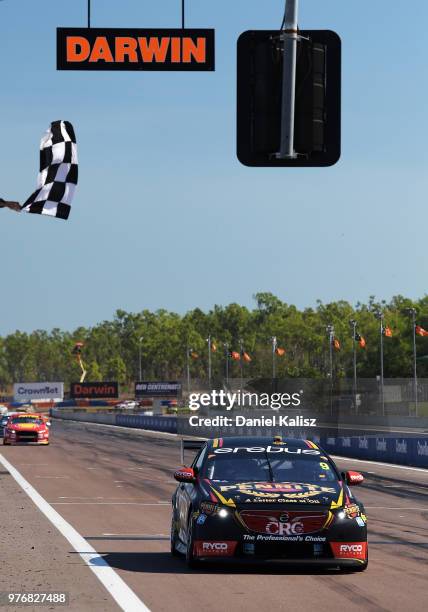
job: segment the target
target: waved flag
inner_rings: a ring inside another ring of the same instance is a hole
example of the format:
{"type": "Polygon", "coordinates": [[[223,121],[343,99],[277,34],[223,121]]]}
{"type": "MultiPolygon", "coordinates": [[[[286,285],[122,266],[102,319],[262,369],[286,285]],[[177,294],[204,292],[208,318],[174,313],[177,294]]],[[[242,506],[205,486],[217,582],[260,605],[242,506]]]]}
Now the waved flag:
{"type": "Polygon", "coordinates": [[[415,333],[420,336],[423,337],[424,337],[428,336],[428,331],[418,325],[416,325],[415,328],[415,333]]]}

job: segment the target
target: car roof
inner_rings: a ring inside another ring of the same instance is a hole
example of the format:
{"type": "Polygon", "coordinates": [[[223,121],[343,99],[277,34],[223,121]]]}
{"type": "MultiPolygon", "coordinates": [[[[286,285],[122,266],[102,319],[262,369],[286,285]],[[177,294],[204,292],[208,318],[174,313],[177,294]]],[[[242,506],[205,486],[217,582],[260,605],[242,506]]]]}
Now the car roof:
{"type": "Polygon", "coordinates": [[[221,447],[252,447],[272,445],[285,446],[289,448],[311,448],[315,449],[319,447],[314,442],[303,439],[284,437],[278,434],[273,436],[239,436],[216,438],[209,440],[208,444],[210,448],[221,447]]]}

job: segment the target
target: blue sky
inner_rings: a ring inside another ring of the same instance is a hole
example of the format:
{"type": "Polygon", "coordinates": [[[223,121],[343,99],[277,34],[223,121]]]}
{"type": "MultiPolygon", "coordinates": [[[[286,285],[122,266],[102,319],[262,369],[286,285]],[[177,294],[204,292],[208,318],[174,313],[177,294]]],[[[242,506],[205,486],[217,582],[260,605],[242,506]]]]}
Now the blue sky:
{"type": "MultiPolygon", "coordinates": [[[[315,299],[365,301],[371,293],[384,300],[399,293],[415,298],[425,295],[428,258],[425,236],[427,177],[426,56],[424,23],[428,20],[428,5],[421,0],[412,1],[410,18],[403,22],[401,3],[386,1],[300,0],[300,28],[335,29],[343,40],[343,134],[341,162],[329,169],[252,169],[241,166],[235,157],[235,125],[236,39],[246,29],[276,29],[281,23],[284,0],[187,1],[187,26],[216,28],[216,73],[138,73],[56,72],[55,27],[86,26],[86,0],[4,0],[0,5],[1,88],[0,93],[0,197],[25,200],[35,187],[40,136],[52,120],[63,118],[74,123],[79,144],[80,184],[68,222],[0,210],[0,243],[2,266],[2,310],[0,333],[58,326],[68,330],[110,318],[118,307],[131,311],[163,308],[183,312],[196,306],[206,309],[233,301],[251,306],[253,293],[267,290],[300,307],[315,305],[315,299]]],[[[180,25],[180,0],[92,0],[93,27],[176,27],[180,25]]]]}

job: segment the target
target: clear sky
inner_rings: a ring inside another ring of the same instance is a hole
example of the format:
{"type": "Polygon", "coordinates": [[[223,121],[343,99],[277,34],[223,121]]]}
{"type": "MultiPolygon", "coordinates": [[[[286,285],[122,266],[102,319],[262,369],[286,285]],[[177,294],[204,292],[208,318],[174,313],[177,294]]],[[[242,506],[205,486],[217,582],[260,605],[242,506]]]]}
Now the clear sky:
{"type": "MultiPolygon", "coordinates": [[[[341,162],[329,169],[250,169],[240,165],[235,154],[236,39],[246,29],[275,29],[281,25],[284,0],[187,0],[187,26],[216,28],[216,72],[208,73],[56,72],[56,26],[86,26],[86,0],[5,0],[0,2],[0,137],[0,197],[25,200],[35,188],[40,137],[53,119],[67,119],[74,124],[79,144],[80,182],[68,222],[0,210],[1,296],[0,335],[12,331],[56,327],[71,329],[110,318],[118,307],[130,311],[164,308],[182,312],[197,306],[204,309],[234,301],[251,306],[253,293],[267,290],[300,307],[315,305],[316,298],[326,301],[345,299],[354,303],[373,294],[383,300],[400,293],[417,299],[427,292],[426,204],[428,187],[427,61],[425,24],[428,20],[428,4],[423,0],[413,0],[404,13],[404,3],[387,0],[300,0],[300,27],[336,30],[343,40],[343,134],[341,162]]],[[[92,0],[93,27],[176,27],[180,25],[180,0],[92,0]]]]}

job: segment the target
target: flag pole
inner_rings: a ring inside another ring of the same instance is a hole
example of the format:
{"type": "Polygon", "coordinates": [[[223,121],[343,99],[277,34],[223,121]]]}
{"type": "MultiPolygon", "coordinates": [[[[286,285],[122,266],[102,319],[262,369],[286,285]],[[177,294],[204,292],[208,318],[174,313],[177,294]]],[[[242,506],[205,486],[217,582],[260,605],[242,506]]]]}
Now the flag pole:
{"type": "Polygon", "coordinates": [[[413,343],[414,365],[414,383],[415,405],[415,417],[418,417],[418,399],[417,376],[417,363],[416,340],[416,310],[412,308],[413,336],[413,343]]]}
{"type": "Polygon", "coordinates": [[[243,391],[243,341],[241,338],[239,342],[240,348],[240,365],[241,383],[241,394],[243,391]]]}
{"type": "Polygon", "coordinates": [[[383,322],[384,324],[384,316],[383,312],[379,311],[375,313],[376,318],[380,321],[380,378],[381,403],[382,409],[382,416],[385,416],[384,387],[384,356],[383,345],[384,327],[383,322]]]}
{"type": "Polygon", "coordinates": [[[276,357],[277,339],[274,335],[271,339],[272,341],[272,377],[274,381],[276,377],[276,357]]]}
{"type": "MultiPolygon", "coordinates": [[[[413,344],[413,353],[414,387],[414,394],[415,412],[415,416],[418,417],[418,400],[417,377],[417,362],[416,339],[416,308],[410,308],[406,310],[407,314],[411,316],[412,323],[413,329],[413,338],[412,336],[413,344]]],[[[409,407],[409,417],[410,415],[410,405],[409,407]]]]}
{"type": "Polygon", "coordinates": [[[188,343],[187,345],[186,359],[187,379],[187,389],[189,395],[190,393],[190,366],[189,355],[190,349],[188,343]]]}
{"type": "Polygon", "coordinates": [[[208,347],[208,377],[209,389],[211,390],[212,367],[211,356],[211,335],[209,335],[207,339],[208,347]]]}
{"type": "Polygon", "coordinates": [[[330,410],[331,416],[333,413],[333,351],[334,329],[334,325],[328,325],[326,329],[329,335],[329,354],[330,370],[329,374],[330,380],[330,410]]]}
{"type": "Polygon", "coordinates": [[[358,411],[357,406],[357,365],[356,342],[356,328],[357,324],[355,320],[352,320],[349,322],[352,329],[353,337],[353,390],[355,410],[356,415],[358,411]]]}

